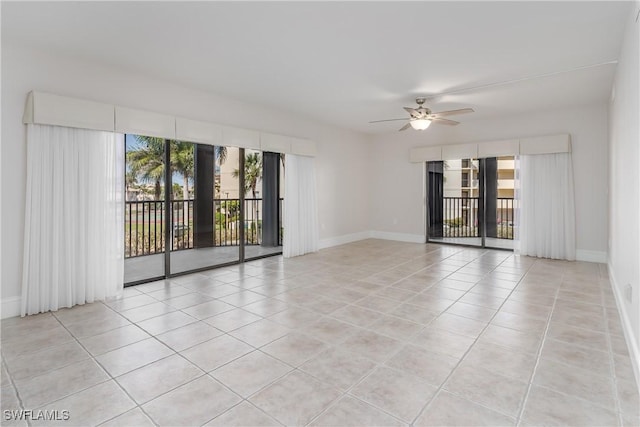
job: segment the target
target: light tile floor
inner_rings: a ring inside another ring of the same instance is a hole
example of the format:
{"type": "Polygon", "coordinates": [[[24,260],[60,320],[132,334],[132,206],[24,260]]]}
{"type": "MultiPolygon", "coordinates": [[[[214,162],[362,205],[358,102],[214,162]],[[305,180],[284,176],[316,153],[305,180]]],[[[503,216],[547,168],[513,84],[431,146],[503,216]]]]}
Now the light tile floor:
{"type": "MultiPolygon", "coordinates": [[[[27,409],[69,410],[70,420],[56,424],[127,426],[158,425],[337,425],[525,425],[639,425],[638,393],[605,265],[532,259],[501,251],[367,240],[292,259],[273,258],[125,289],[123,298],[40,315],[2,320],[2,410],[27,409]]],[[[31,425],[55,425],[41,420],[31,425]]],[[[3,425],[27,424],[4,420],[3,425]]]]}

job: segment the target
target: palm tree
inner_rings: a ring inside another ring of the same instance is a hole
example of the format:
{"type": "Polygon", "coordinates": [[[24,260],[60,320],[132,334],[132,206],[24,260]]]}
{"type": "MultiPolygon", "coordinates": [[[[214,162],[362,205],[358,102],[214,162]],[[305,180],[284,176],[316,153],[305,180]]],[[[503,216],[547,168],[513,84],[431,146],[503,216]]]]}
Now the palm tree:
{"type": "Polygon", "coordinates": [[[125,191],[127,199],[129,198],[129,192],[131,187],[137,184],[137,177],[135,173],[131,170],[125,172],[125,191]]]}
{"type": "Polygon", "coordinates": [[[227,158],[227,147],[225,146],[215,146],[215,156],[220,160],[220,164],[224,164],[227,158]]]}
{"type": "MultiPolygon", "coordinates": [[[[244,190],[245,196],[250,190],[253,198],[256,199],[257,184],[262,176],[262,156],[258,153],[250,153],[245,156],[244,173],[244,190]]],[[[257,210],[258,208],[258,201],[253,199],[252,207],[253,214],[252,216],[253,220],[251,224],[251,227],[254,233],[257,228],[258,214],[257,210]]],[[[239,170],[235,169],[232,174],[234,178],[239,178],[239,170]]]]}
{"type": "MultiPolygon", "coordinates": [[[[127,161],[129,162],[130,170],[135,176],[139,176],[143,181],[155,183],[155,199],[159,200],[161,196],[161,189],[160,184],[164,174],[164,138],[135,135],[135,139],[138,144],[135,149],[127,153],[127,161]]],[[[184,180],[183,191],[183,199],[189,199],[189,183],[194,175],[194,165],[193,144],[181,141],[171,141],[171,173],[177,172],[181,174],[184,180]]]]}
{"type": "Polygon", "coordinates": [[[164,138],[141,136],[136,135],[135,138],[137,144],[134,150],[128,152],[126,155],[130,170],[136,177],[140,177],[141,181],[146,182],[152,182],[155,184],[154,195],[155,200],[160,200],[161,194],[161,188],[160,184],[164,174],[164,163],[163,159],[164,151],[164,138]]]}
{"type": "MultiPolygon", "coordinates": [[[[256,190],[258,181],[262,178],[262,156],[258,153],[250,153],[245,156],[244,175],[244,190],[245,196],[250,190],[254,199],[256,197],[256,190]]],[[[239,178],[239,170],[235,169],[232,174],[234,178],[239,178]]]]}
{"type": "Polygon", "coordinates": [[[182,198],[187,201],[190,197],[189,182],[194,177],[194,145],[191,143],[179,141],[171,141],[171,156],[172,170],[181,174],[184,182],[183,188],[183,194],[182,198]]]}

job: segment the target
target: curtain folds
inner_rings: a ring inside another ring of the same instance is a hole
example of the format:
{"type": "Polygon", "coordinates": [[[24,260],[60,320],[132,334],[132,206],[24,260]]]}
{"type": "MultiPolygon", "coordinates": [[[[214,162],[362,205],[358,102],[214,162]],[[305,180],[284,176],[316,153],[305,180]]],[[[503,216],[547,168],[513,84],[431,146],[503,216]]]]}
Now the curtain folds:
{"type": "Polygon", "coordinates": [[[123,288],[124,253],[124,214],[124,148],[123,135],[109,132],[31,124],[27,128],[27,176],[22,296],[22,316],[100,300],[119,294],[123,288]]]}
{"type": "Polygon", "coordinates": [[[518,208],[518,214],[516,218],[516,254],[555,259],[575,260],[576,245],[574,187],[571,153],[559,153],[558,154],[524,155],[519,157],[519,168],[516,187],[516,201],[518,208]]]}
{"type": "Polygon", "coordinates": [[[283,219],[284,223],[283,256],[287,258],[318,251],[319,241],[317,203],[314,159],[309,157],[287,154],[285,158],[285,191],[283,219]]]}

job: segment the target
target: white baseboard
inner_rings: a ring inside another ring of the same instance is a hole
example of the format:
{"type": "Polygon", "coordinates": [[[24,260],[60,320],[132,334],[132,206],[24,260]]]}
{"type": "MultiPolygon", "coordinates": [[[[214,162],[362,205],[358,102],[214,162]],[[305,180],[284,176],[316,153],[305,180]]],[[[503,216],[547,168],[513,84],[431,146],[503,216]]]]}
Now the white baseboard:
{"type": "Polygon", "coordinates": [[[319,248],[322,249],[345,244],[366,239],[371,237],[371,231],[364,231],[362,232],[354,233],[340,236],[321,239],[319,243],[319,248]]]}
{"type": "Polygon", "coordinates": [[[389,240],[404,242],[415,243],[426,243],[426,238],[424,235],[420,234],[399,233],[391,232],[375,231],[371,231],[370,238],[389,240]]]}
{"type": "Polygon", "coordinates": [[[616,279],[610,261],[608,264],[609,275],[618,310],[620,315],[626,342],[631,356],[631,362],[634,372],[637,384],[640,392],[640,349],[632,328],[630,318],[627,312],[625,303],[616,279]]]}
{"type": "Polygon", "coordinates": [[[21,296],[15,296],[13,297],[2,298],[0,301],[1,306],[0,311],[0,318],[4,319],[7,318],[18,316],[20,315],[21,307],[21,296]]]}
{"type": "Polygon", "coordinates": [[[607,253],[603,251],[594,251],[588,250],[576,249],[576,260],[579,261],[591,262],[604,263],[608,263],[607,257],[607,253]]]}

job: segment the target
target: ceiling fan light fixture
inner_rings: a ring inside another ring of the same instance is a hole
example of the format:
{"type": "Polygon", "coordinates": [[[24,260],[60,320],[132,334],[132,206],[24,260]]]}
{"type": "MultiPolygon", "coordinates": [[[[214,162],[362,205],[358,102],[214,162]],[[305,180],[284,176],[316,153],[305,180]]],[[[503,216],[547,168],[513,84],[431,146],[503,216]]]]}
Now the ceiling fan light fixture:
{"type": "Polygon", "coordinates": [[[423,130],[427,129],[430,125],[431,124],[431,120],[425,119],[414,119],[410,121],[410,123],[411,127],[416,130],[423,130]]]}

